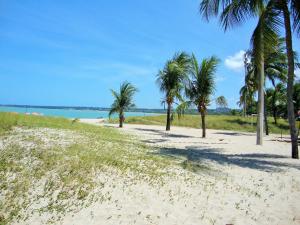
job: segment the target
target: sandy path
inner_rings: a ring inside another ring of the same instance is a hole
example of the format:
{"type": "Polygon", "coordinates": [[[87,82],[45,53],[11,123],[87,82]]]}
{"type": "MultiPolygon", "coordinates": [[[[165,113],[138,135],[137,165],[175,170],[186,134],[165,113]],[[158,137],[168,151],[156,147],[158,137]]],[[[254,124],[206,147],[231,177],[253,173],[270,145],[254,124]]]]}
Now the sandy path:
{"type": "MultiPolygon", "coordinates": [[[[290,159],[290,144],[281,141],[280,135],[273,135],[264,138],[264,146],[255,146],[255,134],[227,131],[208,130],[206,139],[201,139],[201,130],[192,128],[172,127],[170,132],[165,132],[164,127],[158,126],[134,125],[126,125],[121,131],[135,135],[148,145],[157,148],[159,154],[171,156],[181,162],[197,163],[199,169],[194,172],[190,172],[179,166],[176,172],[177,176],[168,179],[163,187],[150,186],[145,183],[126,186],[120,180],[116,181],[116,187],[113,191],[113,200],[118,204],[95,204],[87,209],[81,211],[73,217],[67,217],[64,224],[79,224],[85,220],[90,224],[160,224],[164,225],[187,224],[273,224],[283,225],[294,224],[300,224],[300,164],[299,160],[290,159]]],[[[116,126],[108,124],[101,124],[105,126],[116,126]]]]}

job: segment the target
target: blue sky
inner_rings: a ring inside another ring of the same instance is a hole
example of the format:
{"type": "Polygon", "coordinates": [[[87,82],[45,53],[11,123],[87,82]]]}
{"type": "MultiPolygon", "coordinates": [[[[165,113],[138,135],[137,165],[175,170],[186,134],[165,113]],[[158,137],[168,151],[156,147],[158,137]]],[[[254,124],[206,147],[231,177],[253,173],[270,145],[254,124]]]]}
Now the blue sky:
{"type": "MultiPolygon", "coordinates": [[[[31,0],[22,1],[8,0],[0,0],[0,104],[20,104],[74,106],[98,106],[109,107],[112,101],[112,97],[109,89],[118,89],[121,82],[127,80],[137,86],[139,90],[135,98],[137,107],[159,108],[162,96],[155,83],[156,74],[163,66],[166,60],[172,57],[175,52],[184,50],[189,53],[194,53],[199,60],[212,55],[216,55],[222,60],[216,76],[216,96],[224,95],[228,100],[230,107],[235,107],[239,96],[238,92],[243,83],[244,72],[242,66],[242,51],[249,48],[250,37],[256,21],[249,21],[244,25],[224,33],[216,20],[208,23],[202,19],[198,13],[198,7],[200,0],[145,0],[107,1],[97,0],[93,1],[31,0]]],[[[296,51],[300,51],[299,39],[294,38],[294,47],[296,51]]]]}

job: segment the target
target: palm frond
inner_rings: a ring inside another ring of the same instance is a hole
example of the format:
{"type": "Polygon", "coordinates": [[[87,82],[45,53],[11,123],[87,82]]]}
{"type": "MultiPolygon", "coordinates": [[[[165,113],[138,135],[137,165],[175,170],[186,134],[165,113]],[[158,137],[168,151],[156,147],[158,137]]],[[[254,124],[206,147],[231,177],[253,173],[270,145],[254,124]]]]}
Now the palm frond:
{"type": "Polygon", "coordinates": [[[180,99],[181,93],[183,89],[184,83],[186,82],[189,69],[190,61],[190,57],[184,52],[179,52],[174,55],[172,59],[167,61],[163,69],[158,72],[156,82],[159,87],[160,91],[165,94],[165,100],[170,103],[174,102],[174,98],[180,99]]]}
{"type": "Polygon", "coordinates": [[[213,56],[209,58],[205,59],[203,59],[200,65],[198,63],[195,56],[193,56],[192,59],[192,64],[191,79],[185,89],[186,96],[187,96],[198,108],[200,104],[204,109],[208,105],[210,101],[209,98],[214,92],[215,88],[215,84],[214,79],[218,63],[219,63],[219,59],[213,56]]]}
{"type": "Polygon", "coordinates": [[[300,37],[300,1],[298,0],[291,0],[291,4],[290,8],[292,19],[293,17],[293,28],[297,35],[300,37]]]}

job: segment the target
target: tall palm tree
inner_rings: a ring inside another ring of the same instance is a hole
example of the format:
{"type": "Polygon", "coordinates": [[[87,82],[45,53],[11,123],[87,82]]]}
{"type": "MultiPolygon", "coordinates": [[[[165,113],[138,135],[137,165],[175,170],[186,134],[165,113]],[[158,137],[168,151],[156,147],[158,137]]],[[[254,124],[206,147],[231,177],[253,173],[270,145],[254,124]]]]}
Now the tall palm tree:
{"type": "Polygon", "coordinates": [[[162,103],[167,103],[167,113],[166,130],[169,131],[171,124],[171,115],[172,105],[176,100],[182,100],[181,93],[184,87],[184,83],[186,79],[189,70],[189,66],[190,58],[184,51],[180,53],[176,53],[172,59],[167,61],[165,65],[163,70],[160,70],[157,76],[157,80],[156,80],[161,92],[165,95],[162,103]]]}
{"type": "Polygon", "coordinates": [[[184,104],[189,105],[194,104],[197,108],[201,116],[202,136],[204,139],[206,136],[206,128],[205,117],[207,110],[207,108],[210,103],[210,96],[214,93],[215,87],[215,81],[214,79],[218,64],[220,60],[213,56],[207,59],[203,59],[199,66],[197,59],[193,54],[191,62],[191,67],[190,78],[186,87],[186,95],[190,100],[184,104]]]}
{"type": "MultiPolygon", "coordinates": [[[[258,16],[263,14],[264,4],[263,0],[254,1],[248,0],[240,0],[236,1],[230,0],[222,0],[218,1],[212,0],[202,0],[200,7],[200,12],[207,20],[212,16],[218,16],[220,8],[222,11],[220,16],[220,20],[225,30],[231,27],[244,21],[247,17],[252,16],[258,16]]],[[[262,144],[263,124],[263,116],[264,100],[263,96],[264,64],[264,56],[263,51],[257,51],[256,59],[257,59],[256,63],[258,71],[256,71],[260,74],[258,82],[259,86],[258,93],[258,112],[257,135],[257,144],[262,144]]],[[[264,36],[264,20],[259,20],[254,37],[255,37],[253,44],[258,48],[256,49],[264,49],[263,34],[264,36]]]]}
{"type": "Polygon", "coordinates": [[[109,116],[110,118],[112,114],[117,113],[119,114],[119,127],[122,128],[125,117],[124,116],[124,112],[129,109],[135,107],[135,105],[133,102],[133,97],[136,92],[137,92],[137,88],[136,88],[131,84],[129,82],[125,81],[120,85],[120,89],[118,94],[115,90],[111,90],[111,92],[115,99],[112,105],[111,104],[111,109],[109,112],[109,116]]]}
{"type": "MultiPolygon", "coordinates": [[[[281,25],[280,21],[283,17],[284,22],[286,46],[288,62],[288,77],[287,88],[288,114],[292,147],[292,158],[299,158],[298,151],[297,135],[295,123],[293,96],[294,72],[294,56],[292,46],[292,30],[291,19],[293,22],[293,30],[298,34],[300,34],[300,0],[255,0],[257,1],[249,0],[218,0],[220,1],[212,0],[202,0],[200,4],[200,12],[207,20],[212,16],[218,16],[221,10],[220,20],[225,30],[237,24],[239,24],[245,21],[250,17],[254,17],[261,16],[261,10],[267,3],[268,14],[273,14],[273,19],[276,23],[273,24],[273,28],[275,28],[281,25]]],[[[280,29],[272,29],[278,33],[280,29]]]]}
{"type": "Polygon", "coordinates": [[[287,88],[288,112],[288,116],[290,131],[292,146],[292,158],[299,159],[298,146],[298,139],[295,119],[293,98],[294,88],[294,73],[295,67],[294,54],[292,46],[292,30],[291,19],[293,22],[293,30],[300,36],[300,0],[272,0],[275,6],[273,10],[280,10],[279,17],[283,17],[284,21],[285,35],[286,46],[288,65],[288,75],[287,88]]]}
{"type": "MultiPolygon", "coordinates": [[[[253,79],[254,89],[258,90],[261,99],[259,99],[259,109],[261,113],[259,117],[259,126],[263,127],[263,122],[265,122],[265,127],[266,135],[269,135],[269,129],[267,117],[267,112],[265,98],[265,90],[264,92],[265,81],[267,77],[275,87],[275,80],[279,80],[284,83],[286,79],[286,70],[287,66],[285,54],[283,50],[283,39],[278,37],[277,33],[273,30],[275,22],[277,21],[273,21],[273,15],[268,14],[269,10],[265,10],[261,16],[259,22],[258,26],[255,30],[252,37],[252,49],[249,51],[252,56],[250,62],[251,66],[249,71],[249,77],[253,79]],[[259,59],[261,54],[264,56],[263,61],[264,61],[262,69],[259,67],[259,62],[263,59],[259,59]],[[264,47],[262,51],[260,42],[263,42],[264,47]],[[263,32],[263,39],[261,40],[260,32],[263,32]],[[265,76],[262,76],[262,72],[260,73],[258,72],[262,70],[265,76]],[[262,29],[258,27],[262,25],[262,29]],[[260,24],[262,20],[263,25],[260,24]]],[[[262,130],[258,128],[257,132],[259,133],[258,137],[262,138],[262,130]]],[[[258,139],[258,145],[261,141],[262,144],[262,139],[258,139]]]]}

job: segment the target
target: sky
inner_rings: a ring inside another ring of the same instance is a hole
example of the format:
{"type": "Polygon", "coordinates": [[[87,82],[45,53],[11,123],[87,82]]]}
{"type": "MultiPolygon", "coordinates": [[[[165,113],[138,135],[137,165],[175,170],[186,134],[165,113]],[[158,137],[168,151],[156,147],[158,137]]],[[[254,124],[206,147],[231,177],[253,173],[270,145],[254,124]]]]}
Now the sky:
{"type": "MultiPolygon", "coordinates": [[[[256,23],[254,19],[225,33],[216,18],[208,22],[201,17],[198,10],[200,0],[128,0],[124,1],[84,0],[45,0],[41,1],[31,0],[22,1],[18,0],[0,0],[0,104],[50,105],[55,106],[86,106],[109,107],[113,100],[110,89],[119,89],[120,84],[124,81],[128,81],[135,85],[139,90],[135,97],[135,102],[138,108],[161,108],[161,100],[163,96],[160,92],[155,82],[158,71],[163,68],[165,62],[173,56],[175,52],[184,51],[195,54],[199,61],[213,55],[217,56],[221,61],[216,74],[216,90],[212,99],[221,95],[225,96],[231,108],[237,108],[237,102],[239,98],[239,90],[244,81],[243,58],[244,51],[249,48],[251,35],[256,23]]],[[[300,52],[300,45],[299,38],[294,37],[294,49],[300,52]]],[[[209,108],[215,108],[214,100],[209,108]]],[[[300,71],[296,72],[300,78],[300,71]]]]}

